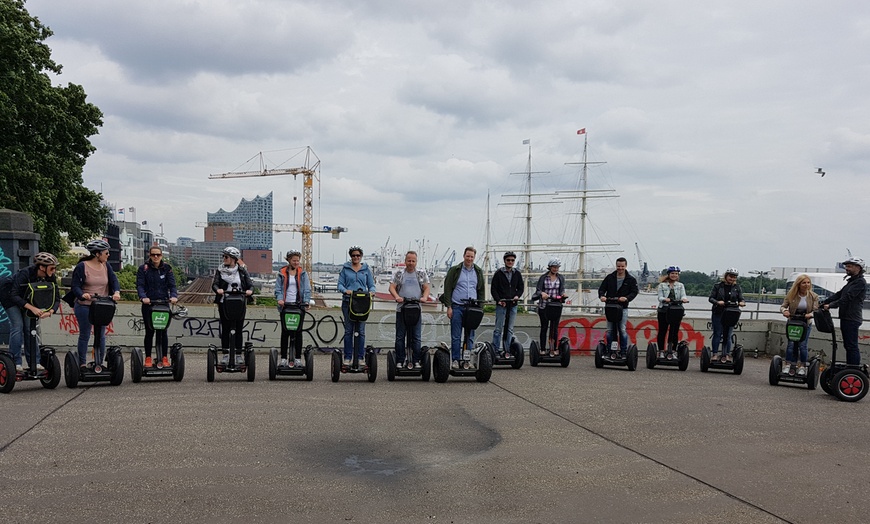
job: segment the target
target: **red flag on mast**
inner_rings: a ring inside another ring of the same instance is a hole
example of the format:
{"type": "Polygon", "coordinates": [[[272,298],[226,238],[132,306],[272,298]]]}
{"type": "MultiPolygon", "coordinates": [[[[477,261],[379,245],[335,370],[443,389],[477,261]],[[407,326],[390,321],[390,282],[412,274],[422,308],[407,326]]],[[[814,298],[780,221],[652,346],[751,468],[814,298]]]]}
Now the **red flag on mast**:
{"type": "Polygon", "coordinates": [[[583,129],[579,129],[577,132],[578,135],[581,135],[586,133],[586,128],[582,128],[583,129]]]}

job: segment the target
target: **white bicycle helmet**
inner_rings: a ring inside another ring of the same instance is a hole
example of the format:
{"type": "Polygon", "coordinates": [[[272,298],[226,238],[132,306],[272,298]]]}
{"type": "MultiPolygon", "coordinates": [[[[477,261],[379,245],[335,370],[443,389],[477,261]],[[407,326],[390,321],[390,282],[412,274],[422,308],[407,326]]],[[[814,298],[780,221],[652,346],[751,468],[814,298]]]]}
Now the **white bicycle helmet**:
{"type": "Polygon", "coordinates": [[[231,246],[227,246],[229,247],[224,248],[222,252],[223,255],[227,255],[237,260],[241,258],[241,254],[239,250],[239,249],[236,248],[231,246]]]}
{"type": "Polygon", "coordinates": [[[49,266],[58,266],[58,260],[53,254],[46,252],[38,252],[34,257],[34,264],[38,265],[49,266]]]}
{"type": "Polygon", "coordinates": [[[734,275],[735,277],[739,276],[739,272],[737,268],[733,267],[728,267],[730,268],[726,269],[724,275],[734,275]]]}
{"type": "Polygon", "coordinates": [[[561,263],[560,259],[556,258],[551,258],[548,263],[548,267],[554,267],[552,266],[560,267],[561,263]]]}
{"type": "Polygon", "coordinates": [[[288,250],[286,254],[285,259],[289,260],[291,258],[295,256],[297,256],[301,257],[301,252],[296,250],[288,250]]]}
{"type": "Polygon", "coordinates": [[[851,264],[859,266],[862,270],[865,269],[865,264],[863,259],[858,257],[853,256],[844,261],[843,264],[851,264]]]}

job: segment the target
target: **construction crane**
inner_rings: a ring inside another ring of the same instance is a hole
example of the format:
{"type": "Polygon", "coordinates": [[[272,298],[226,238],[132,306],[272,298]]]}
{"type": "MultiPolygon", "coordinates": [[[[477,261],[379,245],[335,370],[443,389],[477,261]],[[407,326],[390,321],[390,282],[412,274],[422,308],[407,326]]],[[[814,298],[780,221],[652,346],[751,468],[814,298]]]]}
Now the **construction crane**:
{"type": "MultiPolygon", "coordinates": [[[[262,151],[258,154],[261,168],[257,171],[229,172],[209,175],[209,179],[243,178],[247,177],[289,175],[296,176],[303,175],[303,221],[302,225],[294,224],[273,224],[273,231],[279,231],[275,227],[280,226],[280,231],[298,232],[302,234],[302,263],[304,268],[313,268],[313,252],[312,233],[330,232],[333,238],[339,238],[339,234],[348,230],[342,227],[324,227],[316,229],[313,226],[313,185],[315,178],[319,181],[320,160],[308,145],[305,149],[305,160],[303,166],[290,168],[267,169],[262,151]]],[[[247,229],[235,224],[235,229],[247,229]]]]}

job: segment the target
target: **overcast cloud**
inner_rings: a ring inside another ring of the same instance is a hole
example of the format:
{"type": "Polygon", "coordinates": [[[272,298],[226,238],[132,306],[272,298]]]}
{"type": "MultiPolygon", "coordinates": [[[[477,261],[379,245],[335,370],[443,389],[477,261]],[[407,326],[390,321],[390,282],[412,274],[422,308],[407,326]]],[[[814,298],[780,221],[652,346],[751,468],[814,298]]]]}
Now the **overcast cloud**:
{"type": "MultiPolygon", "coordinates": [[[[672,264],[706,272],[735,265],[743,271],[780,266],[831,266],[847,252],[870,259],[870,244],[864,226],[870,189],[870,58],[870,4],[842,1],[737,1],[714,4],[690,1],[338,1],[29,0],[25,7],[55,32],[47,42],[64,71],[55,81],[80,84],[105,115],[105,124],[93,141],[98,150],[85,167],[85,183],[121,208],[136,207],[136,219],[164,225],[167,238],[203,235],[194,225],[219,208],[234,209],[240,199],[275,192],[275,222],[300,222],[301,180],[285,177],[208,181],[209,173],[259,168],[247,160],[266,150],[270,168],[302,165],[293,149],[310,145],[323,163],[314,224],[349,227],[340,240],[315,236],[315,260],[342,261],[352,243],[373,252],[388,240],[403,251],[425,237],[431,258],[468,245],[484,248],[487,192],[491,193],[492,244],[520,243],[524,237],[522,208],[498,204],[517,200],[500,195],[520,193],[529,152],[522,140],[531,139],[533,171],[547,171],[533,179],[534,192],[577,188],[581,156],[584,140],[575,131],[587,128],[590,160],[608,162],[589,170],[589,188],[613,188],[620,198],[589,202],[588,242],[620,243],[631,267],[636,267],[635,241],[654,270],[672,264]],[[824,179],[813,174],[818,166],[828,172],[824,179]]],[[[535,206],[534,243],[580,241],[576,203],[535,206]]],[[[275,234],[275,253],[302,245],[300,236],[275,234]]],[[[593,257],[588,265],[609,266],[617,255],[593,257]]],[[[576,267],[576,257],[562,255],[568,267],[576,267]]]]}

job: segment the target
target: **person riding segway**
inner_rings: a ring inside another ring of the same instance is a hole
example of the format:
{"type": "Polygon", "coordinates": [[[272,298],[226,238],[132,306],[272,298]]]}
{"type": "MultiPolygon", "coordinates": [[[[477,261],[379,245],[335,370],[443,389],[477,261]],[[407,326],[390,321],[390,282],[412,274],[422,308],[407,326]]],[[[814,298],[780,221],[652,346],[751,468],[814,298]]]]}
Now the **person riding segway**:
{"type": "Polygon", "coordinates": [[[657,312],[658,328],[657,342],[652,342],[648,345],[646,353],[646,364],[648,369],[653,369],[656,365],[675,366],[681,371],[685,371],[689,363],[689,348],[686,341],[678,342],[680,324],[685,314],[684,304],[688,302],[684,286],[679,280],[680,270],[679,266],[674,265],[668,267],[657,289],[659,307],[657,312]]]}
{"type": "Polygon", "coordinates": [[[629,303],[638,295],[639,291],[636,279],[627,270],[627,261],[623,256],[616,259],[616,270],[605,277],[598,291],[599,299],[604,305],[605,316],[607,323],[604,340],[597,345],[595,366],[600,368],[605,365],[626,366],[631,372],[637,368],[637,347],[633,344],[629,345],[629,338],[626,330],[629,303]]]}
{"type": "Polygon", "coordinates": [[[212,344],[207,351],[207,382],[214,382],[215,373],[246,373],[248,383],[255,380],[255,356],[252,342],[243,343],[243,330],[247,303],[253,292],[253,283],[245,267],[239,263],[242,254],[236,247],[228,246],[222,252],[223,263],[215,272],[212,288],[215,294],[221,325],[221,350],[212,344]],[[222,355],[219,359],[218,352],[222,355]]]}
{"type": "Polygon", "coordinates": [[[731,371],[738,376],[742,373],[744,362],[744,353],[742,345],[733,343],[733,329],[738,323],[741,313],[740,308],[745,306],[742,290],[737,282],[739,271],[734,267],[726,269],[723,279],[715,284],[708,299],[712,306],[712,350],[706,347],[702,348],[700,363],[700,368],[703,373],[711,369],[731,371]],[[718,351],[721,342],[723,350],[720,357],[718,351]]]}
{"type": "Polygon", "coordinates": [[[519,300],[524,292],[524,280],[522,274],[514,267],[516,260],[516,254],[512,251],[507,251],[503,257],[505,266],[497,271],[492,277],[490,291],[493,299],[496,303],[495,312],[495,322],[492,343],[488,345],[493,361],[493,365],[510,365],[514,370],[522,367],[525,355],[522,347],[514,337],[513,329],[519,300]]]}
{"type": "Polygon", "coordinates": [[[344,264],[339,275],[338,288],[342,295],[342,310],[345,329],[343,344],[343,350],[337,349],[333,352],[331,366],[332,381],[337,383],[342,373],[366,373],[369,382],[375,382],[377,375],[377,356],[373,347],[365,345],[365,327],[372,305],[372,296],[376,289],[373,276],[368,265],[362,261],[363,251],[359,246],[352,246],[348,251],[351,260],[344,264]]]}
{"type": "Polygon", "coordinates": [[[387,379],[392,382],[397,377],[421,377],[423,381],[428,381],[431,374],[431,357],[428,348],[422,348],[422,311],[420,302],[429,296],[430,288],[428,276],[425,271],[416,271],[417,255],[415,251],[408,251],[405,256],[405,267],[403,271],[396,272],[390,284],[389,292],[397,303],[395,348],[387,353],[387,379]]]}
{"type": "Polygon", "coordinates": [[[548,263],[548,271],[539,277],[535,292],[531,297],[533,301],[539,301],[537,310],[540,322],[540,345],[536,339],[530,343],[529,356],[530,364],[536,368],[540,363],[552,363],[567,367],[570,363],[571,350],[567,337],[558,338],[559,326],[563,305],[566,299],[565,292],[565,280],[563,275],[559,272],[561,264],[559,258],[551,258],[548,263]]]}
{"type": "Polygon", "coordinates": [[[274,380],[279,376],[304,376],[307,381],[313,380],[314,362],[312,349],[310,345],[302,352],[302,327],[307,310],[310,306],[311,288],[308,273],[300,267],[301,251],[289,250],[285,257],[288,263],[279,272],[275,286],[275,297],[277,301],[281,327],[280,361],[277,349],[271,349],[269,359],[269,380],[274,380]],[[293,350],[293,354],[288,356],[290,346],[293,350]]]}

